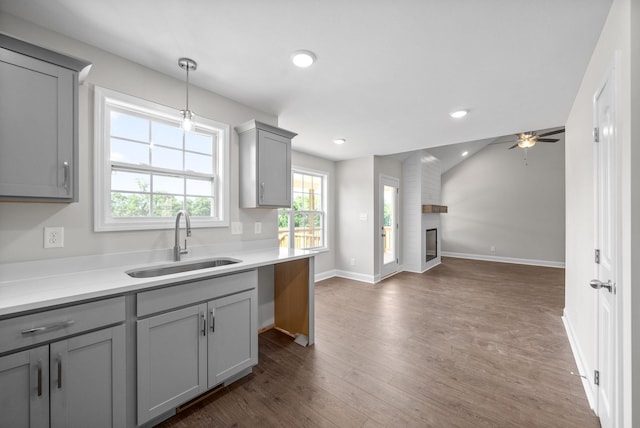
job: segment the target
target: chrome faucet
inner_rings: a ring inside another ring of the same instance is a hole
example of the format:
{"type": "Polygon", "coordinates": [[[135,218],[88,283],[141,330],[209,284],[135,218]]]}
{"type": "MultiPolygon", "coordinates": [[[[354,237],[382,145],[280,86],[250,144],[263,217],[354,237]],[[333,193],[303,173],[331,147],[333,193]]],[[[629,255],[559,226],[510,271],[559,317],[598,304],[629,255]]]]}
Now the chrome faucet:
{"type": "Polygon", "coordinates": [[[181,248],[179,242],[179,227],[180,217],[184,214],[186,225],[186,236],[189,237],[191,236],[190,218],[186,210],[180,210],[177,214],[176,218],[175,227],[175,234],[174,257],[174,261],[180,261],[181,255],[188,253],[187,246],[187,241],[185,237],[184,248],[181,248]]]}

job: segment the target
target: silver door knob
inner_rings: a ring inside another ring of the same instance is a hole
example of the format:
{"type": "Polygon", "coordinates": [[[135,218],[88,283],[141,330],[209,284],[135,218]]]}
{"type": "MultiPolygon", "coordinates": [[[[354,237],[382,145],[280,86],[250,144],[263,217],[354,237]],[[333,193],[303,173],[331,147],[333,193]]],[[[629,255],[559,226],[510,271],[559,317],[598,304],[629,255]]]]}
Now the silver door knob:
{"type": "Polygon", "coordinates": [[[597,279],[594,279],[590,281],[590,286],[595,289],[605,288],[610,292],[612,292],[613,285],[611,281],[612,280],[609,280],[605,283],[597,279]]]}

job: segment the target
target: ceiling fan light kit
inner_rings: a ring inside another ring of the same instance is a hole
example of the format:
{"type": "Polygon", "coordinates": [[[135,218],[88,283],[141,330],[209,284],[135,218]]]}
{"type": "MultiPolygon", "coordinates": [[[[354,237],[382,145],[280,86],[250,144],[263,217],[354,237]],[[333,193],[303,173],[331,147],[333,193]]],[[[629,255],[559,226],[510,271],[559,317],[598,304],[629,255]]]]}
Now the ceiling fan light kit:
{"type": "Polygon", "coordinates": [[[515,134],[518,139],[509,149],[512,149],[516,147],[525,148],[525,149],[533,147],[538,142],[550,143],[554,143],[559,141],[559,139],[545,138],[541,138],[565,132],[565,128],[561,128],[556,130],[537,135],[535,131],[525,133],[515,134]]]}

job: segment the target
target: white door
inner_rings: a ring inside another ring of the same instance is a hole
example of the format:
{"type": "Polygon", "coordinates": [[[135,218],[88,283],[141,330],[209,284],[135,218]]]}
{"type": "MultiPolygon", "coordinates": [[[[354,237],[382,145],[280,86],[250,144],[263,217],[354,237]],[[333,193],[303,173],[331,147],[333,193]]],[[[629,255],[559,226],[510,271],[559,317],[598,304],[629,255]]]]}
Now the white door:
{"type": "Polygon", "coordinates": [[[398,241],[399,221],[398,205],[399,184],[399,180],[395,178],[381,176],[380,183],[380,195],[379,199],[380,209],[380,244],[381,276],[384,277],[389,275],[398,271],[399,267],[398,241]]]}
{"type": "Polygon", "coordinates": [[[597,297],[597,340],[596,379],[597,389],[596,412],[600,418],[602,428],[616,427],[617,353],[617,324],[616,279],[618,256],[618,210],[617,179],[619,170],[618,166],[615,113],[615,83],[613,69],[594,97],[595,128],[594,132],[596,181],[595,222],[596,239],[595,272],[595,279],[591,281],[591,286],[596,289],[597,297]]]}

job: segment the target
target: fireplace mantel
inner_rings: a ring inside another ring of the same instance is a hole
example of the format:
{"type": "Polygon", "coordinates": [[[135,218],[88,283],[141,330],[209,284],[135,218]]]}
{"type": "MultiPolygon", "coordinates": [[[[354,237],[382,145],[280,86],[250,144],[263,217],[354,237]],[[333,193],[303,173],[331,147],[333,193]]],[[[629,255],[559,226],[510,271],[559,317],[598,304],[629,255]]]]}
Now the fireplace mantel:
{"type": "Polygon", "coordinates": [[[448,207],[443,205],[434,205],[431,204],[427,205],[422,205],[422,212],[423,214],[432,213],[447,213],[448,211],[448,207]]]}

